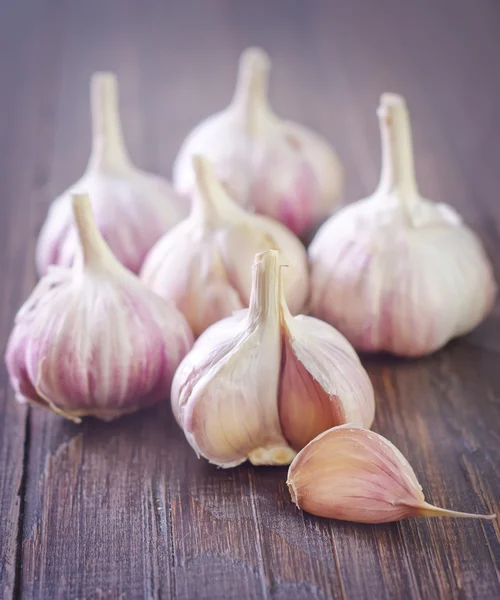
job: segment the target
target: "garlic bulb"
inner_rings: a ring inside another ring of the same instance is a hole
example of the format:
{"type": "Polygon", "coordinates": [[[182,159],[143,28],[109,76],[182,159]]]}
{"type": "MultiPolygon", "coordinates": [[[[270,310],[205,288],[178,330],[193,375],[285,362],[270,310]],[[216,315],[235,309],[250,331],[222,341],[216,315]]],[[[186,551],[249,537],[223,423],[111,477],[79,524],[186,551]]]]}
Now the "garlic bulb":
{"type": "Polygon", "coordinates": [[[124,144],[118,109],[118,88],[116,78],[112,73],[94,73],[91,83],[92,151],[86,172],[81,178],[53,202],[40,234],[36,251],[37,268],[40,274],[46,274],[49,265],[71,266],[78,244],[78,240],[73,221],[71,198],[74,192],[89,193],[96,222],[101,233],[120,262],[134,272],[138,272],[146,254],[156,241],[170,228],[181,220],[186,213],[181,200],[176,194],[167,180],[136,168],[131,162],[124,144]]]}
{"type": "Polygon", "coordinates": [[[117,261],[101,236],[92,217],[90,201],[86,195],[75,195],[73,201],[74,218],[82,250],[73,268],[51,267],[19,311],[7,346],[6,363],[17,400],[46,408],[78,422],[82,416],[90,415],[108,420],[153,404],[168,397],[174,371],[192,344],[192,335],[184,318],[175,308],[146,288],[139,279],[117,261]]]}
{"type": "Polygon", "coordinates": [[[233,467],[247,460],[256,465],[264,464],[277,465],[289,464],[296,452],[321,431],[338,424],[356,420],[369,428],[374,417],[374,401],[372,385],[355,352],[345,338],[329,325],[307,316],[292,316],[288,310],[281,288],[281,268],[278,251],[271,250],[257,255],[253,269],[252,293],[249,309],[216,323],[201,336],[179,367],[174,378],[171,397],[174,415],[197,454],[222,467],[233,467]]]}
{"type": "Polygon", "coordinates": [[[188,219],[166,234],[154,247],[146,259],[141,274],[143,281],[154,291],[163,297],[172,301],[183,312],[196,335],[200,335],[208,326],[240,309],[248,307],[251,289],[251,267],[256,253],[271,249],[279,249],[290,268],[284,274],[285,295],[293,313],[300,312],[306,301],[308,293],[308,269],[306,252],[300,241],[281,224],[263,216],[250,214],[231,200],[218,181],[209,162],[204,157],[194,156],[193,161],[196,178],[196,188],[193,196],[191,213],[188,219]]]}
{"type": "Polygon", "coordinates": [[[373,196],[346,207],[329,219],[319,230],[310,247],[309,254],[312,270],[311,313],[339,329],[359,351],[386,351],[405,356],[418,356],[433,352],[455,337],[470,331],[485,318],[493,304],[496,290],[491,268],[480,240],[465,224],[453,208],[444,204],[435,204],[419,195],[415,179],[409,121],[404,99],[394,94],[383,94],[378,112],[382,139],[382,172],[379,185],[373,196]]]}
{"type": "Polygon", "coordinates": [[[182,195],[190,196],[196,183],[191,160],[194,154],[206,155],[214,165],[217,174],[232,197],[242,205],[253,207],[258,212],[279,220],[298,235],[304,234],[329,214],[337,202],[342,182],[342,170],[336,154],[326,141],[317,134],[298,124],[280,120],[273,112],[268,102],[267,91],[270,59],[262,49],[249,48],[241,56],[237,86],[230,106],[199,124],[187,137],[175,162],[173,173],[174,186],[182,195]]]}
{"type": "Polygon", "coordinates": [[[299,508],[318,516],[362,523],[382,523],[396,521],[410,517],[463,517],[493,519],[496,515],[481,515],[458,512],[437,507],[426,502],[420,485],[411,466],[395,446],[379,434],[349,424],[335,427],[321,434],[308,444],[295,458],[289,468],[287,484],[293,501],[299,508]]]}

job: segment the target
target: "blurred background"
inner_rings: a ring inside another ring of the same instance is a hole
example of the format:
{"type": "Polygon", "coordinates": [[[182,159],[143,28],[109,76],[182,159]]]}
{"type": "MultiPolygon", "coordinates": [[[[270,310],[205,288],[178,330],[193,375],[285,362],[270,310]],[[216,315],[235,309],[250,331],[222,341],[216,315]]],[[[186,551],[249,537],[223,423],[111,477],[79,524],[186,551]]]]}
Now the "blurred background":
{"type": "Polygon", "coordinates": [[[251,2],[224,0],[113,0],[76,2],[21,0],[2,4],[0,11],[1,62],[0,133],[2,168],[2,207],[7,199],[33,194],[40,211],[34,216],[33,229],[40,225],[49,201],[82,173],[90,150],[88,83],[93,70],[116,70],[120,81],[122,114],[127,143],[136,163],[170,176],[172,162],[185,135],[201,119],[225,106],[232,95],[239,53],[248,45],[261,45],[272,55],[271,102],[279,115],[298,120],[322,132],[333,143],[348,169],[344,200],[353,200],[374,190],[380,162],[376,109],[380,92],[393,91],[406,96],[413,121],[418,176],[423,193],[437,200],[449,201],[474,220],[473,204],[484,202],[497,177],[500,154],[498,103],[500,55],[497,30],[500,22],[498,3],[488,0],[363,1],[359,0],[255,0],[251,2]],[[22,164],[25,176],[20,180],[17,172],[22,164]],[[480,156],[481,170],[474,169],[480,156]]]}

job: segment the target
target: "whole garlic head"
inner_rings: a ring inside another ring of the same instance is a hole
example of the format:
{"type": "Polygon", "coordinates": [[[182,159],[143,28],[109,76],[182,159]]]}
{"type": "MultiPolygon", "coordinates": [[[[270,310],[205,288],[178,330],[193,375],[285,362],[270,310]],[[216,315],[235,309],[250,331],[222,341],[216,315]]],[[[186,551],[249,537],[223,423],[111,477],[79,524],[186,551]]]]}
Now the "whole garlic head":
{"type": "Polygon", "coordinates": [[[319,433],[332,426],[353,421],[370,428],[374,415],[374,398],[371,383],[354,350],[344,337],[327,324],[303,315],[293,317],[288,310],[281,288],[281,266],[278,251],[271,250],[257,255],[253,270],[253,281],[250,308],[214,324],[197,341],[178,369],[173,381],[171,398],[173,411],[189,442],[196,452],[220,467],[233,467],[247,460],[256,465],[281,465],[290,463],[296,452],[319,433]]]}
{"type": "Polygon", "coordinates": [[[383,94],[378,112],[382,139],[382,172],[379,185],[373,196],[346,207],[333,216],[320,228],[309,249],[309,256],[312,269],[311,313],[339,329],[359,351],[385,351],[404,356],[421,356],[437,350],[453,338],[471,330],[481,322],[491,309],[496,293],[496,287],[490,264],[480,241],[451,206],[434,203],[420,196],[415,182],[410,126],[404,98],[393,94],[383,94]]]}
{"type": "Polygon", "coordinates": [[[174,185],[181,195],[191,196],[195,185],[195,176],[192,166],[192,155],[199,154],[207,156],[213,164],[219,177],[232,197],[239,203],[282,222],[298,235],[304,234],[331,213],[337,203],[342,181],[342,170],[336,154],[322,137],[302,126],[279,119],[269,105],[267,92],[270,61],[266,53],[259,48],[249,48],[241,56],[237,86],[233,99],[228,108],[202,122],[188,135],[177,157],[173,172],[174,185]]]}
{"type": "Polygon", "coordinates": [[[39,236],[36,252],[36,261],[39,274],[46,274],[49,265],[71,266],[78,247],[78,237],[73,219],[71,200],[73,193],[84,192],[90,195],[93,211],[98,228],[117,258],[130,270],[137,273],[149,249],[166,231],[181,220],[185,214],[183,203],[166,179],[146,172],[135,167],[131,162],[124,144],[118,108],[118,83],[113,73],[94,73],[91,84],[92,152],[86,171],[81,178],[53,202],[39,236]]]}
{"type": "Polygon", "coordinates": [[[189,218],[165,235],[154,247],[146,259],[141,274],[143,281],[156,293],[174,302],[178,309],[182,311],[196,335],[200,335],[208,326],[240,309],[248,308],[251,294],[251,266],[257,253],[270,249],[278,249],[289,266],[284,275],[284,291],[293,313],[301,312],[306,301],[309,290],[307,255],[302,243],[283,225],[267,217],[248,213],[231,199],[216,179],[213,169],[207,160],[200,156],[193,156],[193,162],[196,179],[196,187],[192,197],[192,209],[189,218]]]}
{"type": "Polygon", "coordinates": [[[17,314],[6,352],[6,362],[11,382],[18,401],[49,409],[77,422],[84,416],[89,415],[108,420],[153,404],[168,397],[175,369],[192,345],[192,334],[183,316],[175,308],[146,288],[139,279],[117,261],[101,236],[92,217],[90,201],[86,195],[75,195],[73,201],[74,216],[81,247],[73,268],[51,267],[17,314]]]}

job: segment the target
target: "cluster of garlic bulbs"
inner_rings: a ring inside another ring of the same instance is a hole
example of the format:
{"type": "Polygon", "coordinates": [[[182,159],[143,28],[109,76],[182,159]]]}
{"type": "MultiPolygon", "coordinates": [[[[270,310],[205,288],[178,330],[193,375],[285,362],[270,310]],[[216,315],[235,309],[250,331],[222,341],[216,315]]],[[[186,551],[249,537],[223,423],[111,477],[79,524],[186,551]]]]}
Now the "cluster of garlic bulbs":
{"type": "Polygon", "coordinates": [[[342,170],[336,154],[326,141],[317,134],[298,124],[279,119],[269,106],[267,90],[270,61],[266,53],[258,48],[249,48],[241,55],[238,79],[233,99],[228,108],[202,122],[189,134],[180,150],[174,166],[173,183],[181,194],[190,197],[195,189],[195,174],[192,167],[192,155],[202,154],[212,162],[219,177],[232,197],[241,204],[282,222],[298,235],[305,234],[331,213],[338,201],[342,180],[342,170]]]}
{"type": "Polygon", "coordinates": [[[76,421],[87,415],[109,420],[170,398],[173,414],[195,452],[221,468],[234,467],[248,460],[255,465],[289,465],[287,485],[296,506],[319,516],[378,524],[414,516],[495,517],[460,513],[428,504],[410,464],[388,440],[370,430],[375,414],[374,388],[355,350],[388,352],[409,357],[431,353],[484,320],[494,301],[497,286],[481,242],[451,206],[432,203],[419,195],[415,179],[409,119],[403,97],[384,93],[378,113],[382,140],[382,173],[376,193],[333,214],[316,234],[308,253],[298,238],[329,215],[337,201],[342,180],[340,164],[328,142],[300,125],[280,120],[268,106],[267,83],[270,61],[262,50],[253,48],[243,52],[235,94],[229,108],[198,125],[185,140],[174,165],[175,191],[166,180],[134,168],[125,149],[118,112],[117,82],[113,74],[95,73],[91,86],[93,148],[84,176],[53,202],[40,235],[35,256],[42,279],[17,314],[6,352],[6,363],[16,398],[76,421]]]}

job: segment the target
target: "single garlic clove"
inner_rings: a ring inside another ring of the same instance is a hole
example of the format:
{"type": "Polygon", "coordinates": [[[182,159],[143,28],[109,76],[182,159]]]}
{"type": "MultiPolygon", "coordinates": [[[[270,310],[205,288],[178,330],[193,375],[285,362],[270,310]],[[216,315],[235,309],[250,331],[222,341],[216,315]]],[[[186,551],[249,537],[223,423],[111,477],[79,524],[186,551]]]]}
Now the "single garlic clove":
{"type": "Polygon", "coordinates": [[[420,485],[411,466],[395,446],[379,434],[348,424],[330,429],[314,439],[296,456],[289,469],[287,483],[293,501],[299,508],[318,516],[362,523],[382,523],[396,521],[410,517],[435,517],[439,516],[493,519],[497,515],[481,515],[458,512],[437,507],[426,502],[420,485]]]}
{"type": "Polygon", "coordinates": [[[153,404],[168,397],[174,371],[192,344],[192,334],[183,316],[173,307],[145,287],[140,280],[117,261],[100,234],[93,219],[89,197],[85,195],[74,195],[73,210],[81,247],[73,268],[51,267],[19,311],[7,347],[6,362],[10,378],[18,400],[48,409],[78,422],[82,416],[90,415],[108,420],[153,404]]]}
{"type": "Polygon", "coordinates": [[[196,452],[219,466],[232,467],[248,459],[254,464],[288,464],[295,454],[318,433],[333,426],[355,418],[368,427],[372,423],[374,411],[373,388],[354,350],[344,337],[329,326],[313,318],[303,316],[293,317],[289,311],[283,294],[281,261],[275,249],[258,254],[254,262],[252,293],[249,310],[241,311],[207,329],[178,368],[172,386],[172,408],[176,418],[196,452]]]}
{"type": "Polygon", "coordinates": [[[353,348],[342,335],[329,325],[314,318],[302,315],[294,318],[287,314],[285,303],[283,313],[281,372],[278,400],[281,426],[285,437],[295,450],[300,450],[311,440],[326,429],[348,422],[357,422],[368,428],[372,425],[375,410],[374,393],[370,380],[353,348]]]}
{"type": "Polygon", "coordinates": [[[382,172],[379,185],[373,196],[346,207],[330,218],[319,230],[309,249],[311,269],[311,311],[313,315],[337,327],[359,351],[386,351],[405,356],[421,356],[437,350],[453,338],[468,332],[478,325],[490,311],[496,294],[496,286],[489,261],[480,241],[450,206],[434,203],[419,196],[414,173],[410,126],[404,99],[393,94],[383,94],[378,112],[382,141],[382,172]]]}
{"type": "Polygon", "coordinates": [[[290,266],[285,275],[285,293],[293,312],[299,312],[305,304],[308,293],[308,276],[307,255],[301,242],[282,225],[266,217],[250,214],[232,201],[216,178],[210,163],[203,157],[195,156],[193,160],[196,177],[196,186],[191,213],[188,219],[169,232],[157,243],[148,256],[141,272],[141,278],[156,293],[173,302],[186,317],[196,335],[200,335],[209,326],[219,320],[231,315],[233,311],[248,307],[251,293],[251,268],[255,255],[268,249],[279,249],[290,266]]]}
{"type": "Polygon", "coordinates": [[[92,151],[88,166],[82,178],[55,200],[51,206],[37,243],[36,256],[37,267],[40,274],[46,274],[49,265],[71,266],[78,246],[78,237],[74,224],[71,202],[73,193],[85,192],[90,195],[94,214],[99,230],[120,262],[134,272],[138,272],[146,254],[157,240],[186,214],[185,208],[167,180],[138,169],[132,165],[124,144],[118,108],[118,83],[113,73],[94,73],[91,83],[92,151]]]}
{"type": "Polygon", "coordinates": [[[342,170],[337,156],[326,140],[301,125],[281,120],[274,114],[269,104],[267,91],[270,60],[266,53],[258,48],[249,48],[241,56],[237,83],[233,99],[229,107],[198,125],[186,138],[174,165],[173,176],[175,187],[182,195],[191,196],[195,191],[195,177],[191,160],[193,155],[202,154],[211,160],[218,176],[232,197],[239,203],[282,222],[298,235],[304,234],[328,215],[337,203],[342,181],[342,170]]]}

